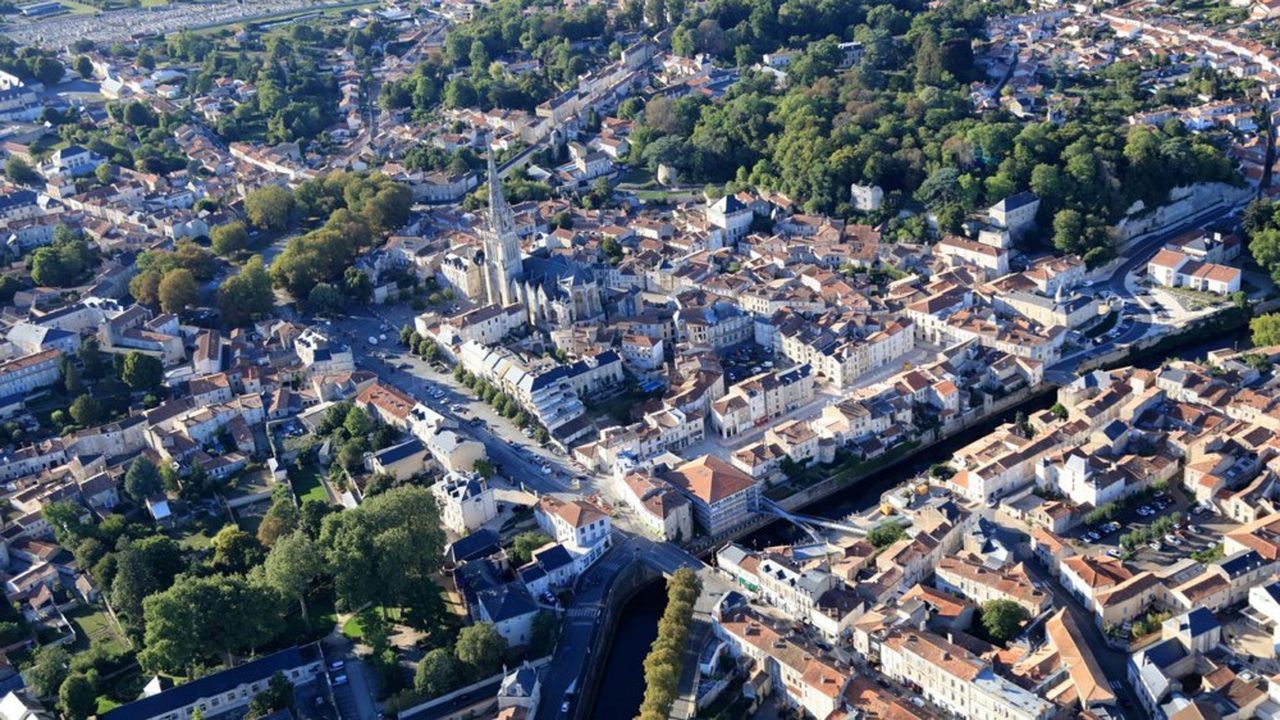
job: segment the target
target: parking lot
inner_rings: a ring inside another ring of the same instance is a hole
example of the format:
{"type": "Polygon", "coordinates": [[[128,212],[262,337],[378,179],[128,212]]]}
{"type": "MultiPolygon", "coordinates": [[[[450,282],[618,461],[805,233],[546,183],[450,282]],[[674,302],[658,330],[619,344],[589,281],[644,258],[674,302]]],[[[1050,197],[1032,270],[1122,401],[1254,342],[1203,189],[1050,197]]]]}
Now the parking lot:
{"type": "Polygon", "coordinates": [[[1212,512],[1199,509],[1184,496],[1180,489],[1172,488],[1163,493],[1132,504],[1110,522],[1078,529],[1071,534],[1078,541],[1103,550],[1108,555],[1125,560],[1145,569],[1168,567],[1171,563],[1209,549],[1221,541],[1222,535],[1239,525],[1212,512]],[[1181,524],[1161,536],[1139,545],[1126,558],[1119,542],[1125,534],[1146,529],[1159,518],[1170,516],[1175,512],[1180,513],[1181,524]]]}
{"type": "Polygon", "coordinates": [[[732,348],[726,349],[721,357],[721,362],[726,374],[726,380],[731,384],[773,368],[774,364],[764,349],[752,342],[747,342],[732,348]]]}

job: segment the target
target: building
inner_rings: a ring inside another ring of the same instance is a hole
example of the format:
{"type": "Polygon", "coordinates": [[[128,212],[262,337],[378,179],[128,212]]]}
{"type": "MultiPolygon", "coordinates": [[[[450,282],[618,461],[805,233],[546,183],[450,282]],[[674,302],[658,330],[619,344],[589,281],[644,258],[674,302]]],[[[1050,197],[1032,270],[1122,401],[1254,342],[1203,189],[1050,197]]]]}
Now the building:
{"type": "Polygon", "coordinates": [[[1054,705],[997,674],[989,661],[980,658],[967,649],[931,632],[911,629],[894,629],[880,643],[881,671],[893,679],[918,686],[924,698],[961,717],[991,720],[1043,720],[1055,716],[1057,710],[1054,705]]]}
{"type": "Polygon", "coordinates": [[[1159,285],[1166,287],[1184,287],[1189,289],[1221,295],[1225,295],[1239,291],[1241,286],[1242,270],[1230,266],[1196,260],[1184,251],[1164,247],[1150,260],[1147,266],[1148,275],[1159,285]]]}
{"type": "Polygon", "coordinates": [[[441,508],[441,518],[447,528],[461,535],[466,535],[496,517],[497,509],[494,491],[483,477],[475,473],[451,472],[431,487],[441,508]]]}
{"type": "Polygon", "coordinates": [[[1018,239],[1034,226],[1040,202],[1039,198],[1034,194],[1028,191],[1022,191],[1006,198],[992,206],[988,210],[988,218],[991,224],[998,228],[1007,230],[1013,239],[1018,239]]]}
{"type": "Polygon", "coordinates": [[[543,496],[535,509],[535,518],[542,529],[549,535],[572,550],[582,551],[589,556],[584,566],[593,563],[611,544],[612,519],[597,506],[584,500],[561,501],[549,496],[543,496]]]}
{"type": "Polygon", "coordinates": [[[622,496],[640,521],[658,537],[669,542],[681,543],[693,537],[693,520],[691,503],[682,493],[669,484],[657,480],[646,474],[632,472],[623,477],[622,487],[626,489],[622,496]]]}
{"type": "Polygon", "coordinates": [[[783,371],[769,371],[746,379],[731,387],[724,396],[712,403],[711,410],[712,424],[723,438],[733,437],[801,407],[814,398],[814,380],[811,366],[806,364],[783,371]]]}
{"type": "Polygon", "coordinates": [[[992,569],[975,557],[962,555],[942,557],[935,570],[936,585],[941,589],[967,597],[980,605],[993,600],[1009,600],[1023,607],[1032,618],[1051,607],[1050,597],[1033,584],[1024,567],[1019,563],[992,569]]]}
{"type": "Polygon", "coordinates": [[[485,296],[487,304],[507,307],[514,304],[526,308],[530,324],[561,329],[599,316],[604,312],[601,288],[592,272],[561,256],[551,256],[544,251],[526,257],[522,255],[515,215],[505,199],[494,159],[494,151],[491,147],[488,153],[488,186],[489,206],[485,223],[480,231],[484,255],[485,296]]]}
{"type": "Polygon", "coordinates": [[[727,194],[718,200],[712,203],[707,208],[706,213],[707,223],[721,231],[723,244],[733,244],[746,235],[750,228],[754,217],[752,210],[731,194],[727,194]]]}
{"type": "Polygon", "coordinates": [[[346,345],[332,340],[315,328],[308,328],[294,340],[295,352],[304,365],[308,376],[337,375],[355,371],[354,358],[350,349],[346,345]]]}
{"type": "Polygon", "coordinates": [[[851,203],[854,209],[861,212],[874,212],[879,210],[883,203],[884,192],[879,185],[862,185],[855,183],[851,185],[851,203]]]}
{"type": "Polygon", "coordinates": [[[716,536],[747,521],[758,510],[760,499],[760,485],[750,476],[716,456],[706,455],[689,461],[661,476],[684,493],[693,504],[694,516],[699,526],[709,535],[716,536]]]}
{"type": "Polygon", "coordinates": [[[0,364],[0,398],[18,395],[25,395],[60,381],[60,364],[63,354],[60,350],[50,349],[17,358],[0,364]]]}
{"type": "Polygon", "coordinates": [[[198,711],[204,716],[208,717],[243,708],[258,694],[266,690],[270,679],[279,672],[295,686],[308,684],[324,671],[324,658],[318,643],[283,650],[220,672],[209,675],[118,707],[98,715],[100,720],[184,720],[191,717],[198,711]]]}
{"type": "Polygon", "coordinates": [[[428,453],[426,448],[418,438],[413,438],[388,447],[371,454],[370,459],[370,468],[374,473],[388,474],[399,480],[405,480],[424,470],[428,453]]]}

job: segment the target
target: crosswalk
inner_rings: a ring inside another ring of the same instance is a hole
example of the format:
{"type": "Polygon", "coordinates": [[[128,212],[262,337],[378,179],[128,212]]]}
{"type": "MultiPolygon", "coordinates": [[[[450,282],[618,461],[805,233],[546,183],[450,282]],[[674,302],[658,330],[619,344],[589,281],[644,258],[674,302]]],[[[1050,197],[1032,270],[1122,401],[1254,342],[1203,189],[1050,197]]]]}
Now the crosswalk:
{"type": "Polygon", "coordinates": [[[594,606],[589,606],[585,607],[575,607],[568,610],[567,613],[568,617],[576,619],[596,618],[599,614],[599,608],[594,606]]]}

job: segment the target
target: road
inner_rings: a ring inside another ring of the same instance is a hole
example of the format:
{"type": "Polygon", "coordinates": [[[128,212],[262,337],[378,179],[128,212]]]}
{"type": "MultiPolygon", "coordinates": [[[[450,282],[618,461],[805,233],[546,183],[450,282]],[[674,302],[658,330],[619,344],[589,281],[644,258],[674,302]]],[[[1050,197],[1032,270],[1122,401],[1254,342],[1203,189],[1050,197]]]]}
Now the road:
{"type": "Polygon", "coordinates": [[[1152,257],[1169,241],[1190,230],[1219,222],[1227,218],[1243,205],[1232,205],[1207,209],[1173,226],[1150,234],[1132,245],[1121,254],[1123,261],[1106,281],[1094,286],[1094,290],[1104,290],[1123,303],[1117,335],[1100,344],[1091,346],[1066,356],[1046,370],[1045,379],[1061,385],[1069,384],[1077,375],[1077,369],[1088,358],[1106,354],[1140,340],[1154,331],[1159,332],[1170,326],[1156,322],[1152,309],[1135,291],[1137,283],[1130,278],[1135,272],[1144,269],[1152,257]]]}
{"type": "Polygon", "coordinates": [[[358,368],[374,372],[380,379],[397,387],[457,424],[459,430],[483,444],[490,460],[512,483],[540,493],[566,493],[575,489],[573,478],[581,472],[567,463],[564,458],[546,450],[523,436],[510,420],[500,416],[447,373],[441,373],[419,358],[406,351],[398,342],[399,328],[412,320],[402,316],[408,311],[402,308],[371,308],[357,308],[347,316],[332,319],[330,327],[351,347],[358,368]],[[375,345],[367,343],[370,335],[387,336],[375,345]],[[486,421],[483,425],[472,425],[471,420],[478,417],[486,421]],[[433,391],[444,393],[438,398],[432,396],[433,391]],[[543,466],[551,468],[551,473],[543,473],[543,466]],[[456,412],[453,407],[464,407],[464,412],[456,412]],[[385,353],[386,359],[378,356],[385,353]]]}
{"type": "Polygon", "coordinates": [[[1127,653],[1111,648],[1105,641],[1095,622],[1093,614],[1061,586],[1059,582],[1032,556],[1025,533],[996,522],[1003,540],[1015,549],[1033,582],[1051,593],[1055,608],[1066,608],[1083,635],[1083,639],[1094,655],[1106,677],[1113,681],[1112,688],[1124,706],[1120,710],[1120,717],[1135,720],[1143,717],[1137,696],[1127,682],[1127,665],[1129,657],[1127,653]]]}

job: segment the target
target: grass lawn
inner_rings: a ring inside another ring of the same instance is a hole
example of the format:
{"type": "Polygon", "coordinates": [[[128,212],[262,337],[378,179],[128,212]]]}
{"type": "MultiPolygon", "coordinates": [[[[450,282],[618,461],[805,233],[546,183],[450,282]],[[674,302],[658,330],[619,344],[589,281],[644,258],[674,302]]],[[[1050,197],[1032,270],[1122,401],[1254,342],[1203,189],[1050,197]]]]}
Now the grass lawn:
{"type": "Polygon", "coordinates": [[[120,635],[116,631],[109,617],[104,610],[91,606],[83,605],[69,614],[68,619],[75,625],[77,632],[76,642],[70,648],[73,652],[86,650],[94,643],[102,644],[112,651],[120,651],[127,650],[128,646],[120,635]]]}
{"type": "Polygon", "coordinates": [[[317,499],[327,503],[331,501],[322,482],[317,465],[309,463],[297,470],[290,470],[289,477],[295,493],[298,497],[300,503],[304,502],[309,499],[317,499]]]}
{"type": "Polygon", "coordinates": [[[70,14],[93,14],[99,12],[97,8],[71,0],[61,0],[61,4],[68,9],[70,14]]]}
{"type": "MultiPolygon", "coordinates": [[[[364,639],[364,630],[360,621],[359,614],[350,616],[342,626],[342,634],[351,640],[358,641],[364,639]]],[[[392,623],[399,622],[402,615],[401,610],[397,608],[386,609],[376,608],[376,610],[383,610],[386,614],[387,620],[392,623]]]]}
{"type": "Polygon", "coordinates": [[[217,517],[202,516],[166,533],[178,543],[183,549],[197,551],[211,548],[213,536],[226,524],[225,518],[217,517]]]}
{"type": "Polygon", "coordinates": [[[136,700],[140,695],[149,677],[143,676],[139,668],[135,665],[132,669],[121,674],[101,681],[99,690],[103,693],[96,698],[96,712],[99,716],[107,711],[136,700]]]}
{"type": "Polygon", "coordinates": [[[654,181],[654,176],[647,169],[640,167],[629,167],[626,171],[621,174],[618,179],[618,184],[641,185],[645,185],[654,181]]]}

